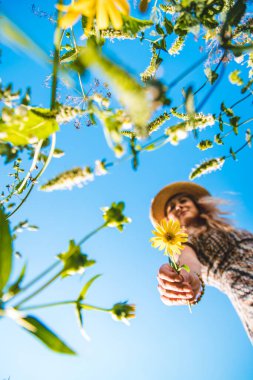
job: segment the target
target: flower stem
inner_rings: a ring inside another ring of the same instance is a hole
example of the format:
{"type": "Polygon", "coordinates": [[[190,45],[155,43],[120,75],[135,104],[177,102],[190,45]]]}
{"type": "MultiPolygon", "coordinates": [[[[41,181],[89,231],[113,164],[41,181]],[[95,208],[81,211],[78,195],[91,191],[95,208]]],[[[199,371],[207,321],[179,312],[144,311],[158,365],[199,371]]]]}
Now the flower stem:
{"type": "Polygon", "coordinates": [[[50,162],[53,156],[54,151],[56,142],[56,135],[54,132],[52,135],[51,147],[50,150],[49,155],[44,165],[40,171],[37,175],[33,180],[34,182],[31,186],[25,197],[22,200],[18,206],[8,215],[7,214],[6,220],[16,213],[19,209],[24,203],[27,199],[31,192],[34,186],[35,181],[43,174],[50,162]]]}
{"type": "MultiPolygon", "coordinates": [[[[78,304],[78,301],[76,300],[70,300],[66,301],[63,301],[50,303],[37,305],[24,307],[18,309],[21,311],[35,310],[36,309],[46,308],[58,306],[62,306],[74,304],[78,304]]],[[[112,309],[108,309],[95,306],[92,305],[79,303],[80,307],[83,309],[90,310],[92,310],[104,312],[111,312],[112,309]]]]}
{"type": "Polygon", "coordinates": [[[80,304],[80,305],[82,309],[91,310],[99,311],[104,312],[111,312],[112,309],[108,309],[95,306],[87,304],[80,304]]]}
{"type": "MultiPolygon", "coordinates": [[[[57,261],[36,277],[32,280],[26,285],[22,288],[21,287],[21,292],[26,290],[32,286],[37,282],[40,280],[51,271],[58,266],[59,266],[60,262],[61,261],[57,261]]],[[[20,292],[19,293],[20,295],[20,292]]]]}
{"type": "Polygon", "coordinates": [[[51,307],[58,306],[62,306],[71,304],[75,304],[78,302],[75,300],[72,300],[68,301],[63,301],[51,303],[46,304],[42,304],[38,305],[30,306],[19,308],[20,311],[24,311],[38,309],[51,307]]]}
{"type": "Polygon", "coordinates": [[[51,279],[38,289],[30,295],[24,299],[22,300],[16,305],[13,307],[17,309],[18,308],[23,304],[28,301],[32,298],[34,297],[42,291],[47,287],[59,277],[63,271],[63,269],[61,269],[58,273],[51,278],[51,279]]]}
{"type": "Polygon", "coordinates": [[[30,168],[21,184],[17,190],[17,193],[21,193],[22,190],[26,184],[32,171],[35,169],[37,163],[40,150],[43,143],[43,139],[39,141],[35,149],[34,155],[31,167],[30,168]]]}
{"type": "Polygon", "coordinates": [[[79,241],[78,245],[80,245],[87,241],[88,239],[99,231],[102,230],[105,226],[106,228],[107,223],[104,223],[104,224],[100,226],[94,230],[92,231],[84,237],[79,241]]]}

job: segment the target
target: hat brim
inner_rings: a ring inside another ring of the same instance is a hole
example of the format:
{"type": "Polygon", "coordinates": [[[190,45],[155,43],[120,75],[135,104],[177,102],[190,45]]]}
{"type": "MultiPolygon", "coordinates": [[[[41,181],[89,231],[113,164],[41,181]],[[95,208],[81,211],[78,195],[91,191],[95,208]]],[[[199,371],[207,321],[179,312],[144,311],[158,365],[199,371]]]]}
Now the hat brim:
{"type": "Polygon", "coordinates": [[[188,194],[192,196],[197,199],[202,197],[211,195],[206,189],[201,186],[194,183],[188,182],[177,182],[169,185],[165,187],[156,195],[152,201],[151,205],[150,214],[150,218],[153,225],[160,222],[165,216],[165,206],[168,200],[172,197],[176,195],[181,193],[188,194]]]}

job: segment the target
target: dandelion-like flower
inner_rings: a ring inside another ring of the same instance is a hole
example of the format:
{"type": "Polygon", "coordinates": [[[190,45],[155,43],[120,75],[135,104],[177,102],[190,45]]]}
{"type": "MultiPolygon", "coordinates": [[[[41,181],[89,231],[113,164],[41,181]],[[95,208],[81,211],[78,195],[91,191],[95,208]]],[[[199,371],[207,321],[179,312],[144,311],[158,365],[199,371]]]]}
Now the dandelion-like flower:
{"type": "Polygon", "coordinates": [[[74,25],[82,15],[88,18],[86,27],[85,29],[86,35],[89,33],[93,25],[94,18],[96,18],[96,24],[99,29],[108,29],[110,22],[116,30],[121,30],[123,23],[122,14],[127,15],[129,14],[129,3],[125,0],[78,0],[73,3],[67,6],[58,4],[57,9],[67,13],[59,19],[60,26],[64,29],[68,28],[74,25]]]}
{"type": "Polygon", "coordinates": [[[150,239],[151,243],[154,248],[158,248],[160,250],[165,250],[164,254],[168,256],[174,256],[175,254],[179,255],[184,248],[183,244],[187,241],[188,236],[181,227],[179,221],[171,219],[167,220],[164,218],[160,223],[155,226],[156,230],[151,231],[155,236],[150,239]]]}

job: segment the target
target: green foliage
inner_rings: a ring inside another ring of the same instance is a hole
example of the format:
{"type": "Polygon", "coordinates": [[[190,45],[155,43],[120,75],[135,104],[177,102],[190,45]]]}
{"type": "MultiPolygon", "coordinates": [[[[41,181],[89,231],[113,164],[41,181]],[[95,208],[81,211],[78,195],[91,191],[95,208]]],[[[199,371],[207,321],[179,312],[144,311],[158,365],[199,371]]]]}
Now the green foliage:
{"type": "Polygon", "coordinates": [[[61,275],[63,277],[73,275],[77,273],[82,274],[86,269],[86,268],[91,266],[95,264],[95,260],[90,260],[88,259],[88,255],[86,254],[81,253],[81,248],[80,246],[75,244],[74,240],[70,240],[69,244],[69,248],[66,252],[62,253],[57,256],[62,262],[63,264],[63,269],[61,275]]]}
{"type": "Polygon", "coordinates": [[[221,104],[221,110],[227,115],[225,116],[229,116],[229,117],[234,115],[234,113],[232,109],[231,108],[227,108],[224,103],[223,101],[221,104]]]}
{"type": "Polygon", "coordinates": [[[114,305],[111,311],[112,315],[112,316],[115,320],[127,322],[128,319],[136,317],[135,316],[135,306],[133,305],[128,304],[126,300],[125,302],[121,302],[114,305]]]}
{"type": "Polygon", "coordinates": [[[238,122],[240,119],[241,118],[237,116],[233,116],[235,117],[231,117],[230,120],[229,118],[230,124],[232,127],[235,134],[236,135],[238,135],[238,122]]]}
{"type": "Polygon", "coordinates": [[[94,276],[93,276],[83,287],[78,297],[77,301],[79,302],[85,299],[87,295],[87,293],[89,289],[94,282],[94,281],[100,277],[101,277],[101,274],[99,274],[94,276]]]}
{"type": "Polygon", "coordinates": [[[251,147],[251,145],[252,137],[253,137],[250,129],[247,129],[245,135],[245,139],[248,146],[251,147]]]}
{"type": "Polygon", "coordinates": [[[8,84],[4,89],[2,82],[0,85],[0,99],[3,103],[9,107],[11,107],[12,103],[20,98],[21,91],[20,90],[13,92],[12,89],[13,86],[12,83],[8,84]]]}
{"type": "Polygon", "coordinates": [[[231,83],[236,85],[239,86],[243,85],[243,80],[240,78],[239,73],[240,75],[240,70],[235,70],[229,74],[229,79],[231,83]]]}
{"type": "Polygon", "coordinates": [[[189,179],[193,180],[194,179],[203,175],[222,168],[223,165],[225,161],[223,157],[219,158],[213,158],[205,161],[194,169],[192,171],[190,174],[189,179]]]}
{"type": "Polygon", "coordinates": [[[9,279],[11,273],[12,267],[12,239],[8,220],[6,220],[6,216],[3,208],[0,205],[0,297],[1,297],[3,289],[4,289],[9,279]]]}
{"type": "Polygon", "coordinates": [[[114,201],[110,207],[104,207],[100,209],[103,211],[103,218],[107,227],[115,227],[120,231],[124,230],[123,229],[124,225],[131,222],[131,219],[125,216],[124,217],[123,211],[125,207],[125,204],[126,203],[122,202],[116,203],[114,201]]]}
{"type": "Polygon", "coordinates": [[[210,68],[208,66],[204,71],[206,76],[208,80],[211,84],[215,83],[216,79],[217,81],[218,75],[218,74],[210,68]]]}
{"type": "Polygon", "coordinates": [[[144,72],[140,74],[141,78],[141,79],[143,82],[147,82],[151,80],[154,76],[159,66],[162,61],[156,51],[156,47],[154,45],[152,48],[152,54],[149,66],[146,68],[144,72]]]}
{"type": "MultiPolygon", "coordinates": [[[[101,38],[106,39],[135,39],[138,34],[139,33],[149,28],[154,24],[151,20],[145,20],[132,17],[131,16],[122,14],[123,25],[121,30],[117,30],[112,27],[105,29],[100,31],[101,38]]],[[[86,28],[87,22],[87,18],[84,16],[82,16],[82,26],[84,33],[86,28]]],[[[89,33],[89,36],[95,36],[97,31],[93,27],[89,33]]]]}
{"type": "Polygon", "coordinates": [[[234,160],[236,161],[237,159],[236,154],[232,148],[232,146],[229,151],[231,156],[233,159],[234,160]]]}
{"type": "Polygon", "coordinates": [[[20,105],[20,106],[13,109],[9,108],[3,108],[2,113],[2,119],[0,123],[0,139],[16,146],[23,146],[28,144],[32,144],[36,142],[40,139],[44,139],[48,137],[53,133],[59,129],[58,125],[55,119],[55,115],[47,109],[41,108],[30,108],[24,105],[20,105]]]}
{"type": "Polygon", "coordinates": [[[7,164],[11,162],[17,158],[20,152],[20,149],[16,147],[13,146],[9,143],[0,142],[0,156],[6,157],[5,158],[5,162],[3,163],[7,164]]]}
{"type": "Polygon", "coordinates": [[[9,286],[7,293],[5,295],[5,301],[11,298],[20,292],[21,288],[21,285],[24,279],[26,272],[26,264],[24,265],[23,266],[21,271],[20,274],[15,282],[9,286]]]}
{"type": "Polygon", "coordinates": [[[168,51],[169,54],[173,56],[179,54],[180,52],[183,48],[185,40],[185,38],[184,36],[180,36],[178,37],[177,37],[168,51]]]}
{"type": "Polygon", "coordinates": [[[26,324],[22,327],[24,328],[30,333],[32,334],[41,341],[49,348],[53,351],[59,353],[72,355],[76,355],[75,351],[74,351],[60,339],[57,335],[38,319],[33,316],[29,315],[27,316],[22,318],[22,320],[26,324]],[[28,324],[29,328],[26,327],[28,324]]]}
{"type": "Polygon", "coordinates": [[[213,145],[212,141],[207,139],[208,140],[204,140],[200,141],[200,143],[196,146],[201,150],[205,150],[209,149],[213,147],[213,145]]]}

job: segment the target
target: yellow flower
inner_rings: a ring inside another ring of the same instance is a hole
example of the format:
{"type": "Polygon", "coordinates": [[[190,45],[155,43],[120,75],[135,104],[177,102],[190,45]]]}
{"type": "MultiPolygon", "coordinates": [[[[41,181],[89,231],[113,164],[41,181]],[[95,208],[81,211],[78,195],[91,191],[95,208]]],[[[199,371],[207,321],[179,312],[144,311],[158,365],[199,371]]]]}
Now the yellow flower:
{"type": "Polygon", "coordinates": [[[175,254],[180,254],[184,247],[185,246],[181,245],[187,241],[188,235],[181,229],[179,221],[171,219],[167,220],[164,218],[160,223],[155,226],[156,230],[152,231],[155,237],[151,238],[150,240],[154,248],[158,248],[160,250],[165,250],[165,255],[173,256],[175,254]]]}
{"type": "Polygon", "coordinates": [[[67,6],[58,4],[56,5],[57,9],[67,13],[59,19],[59,23],[61,28],[65,29],[70,27],[74,25],[82,15],[88,18],[87,24],[85,29],[86,31],[86,36],[92,28],[94,18],[96,18],[96,24],[98,29],[108,29],[110,21],[114,28],[114,29],[118,30],[122,28],[123,22],[121,14],[128,15],[129,13],[129,3],[125,0],[78,0],[73,3],[67,6]]]}

